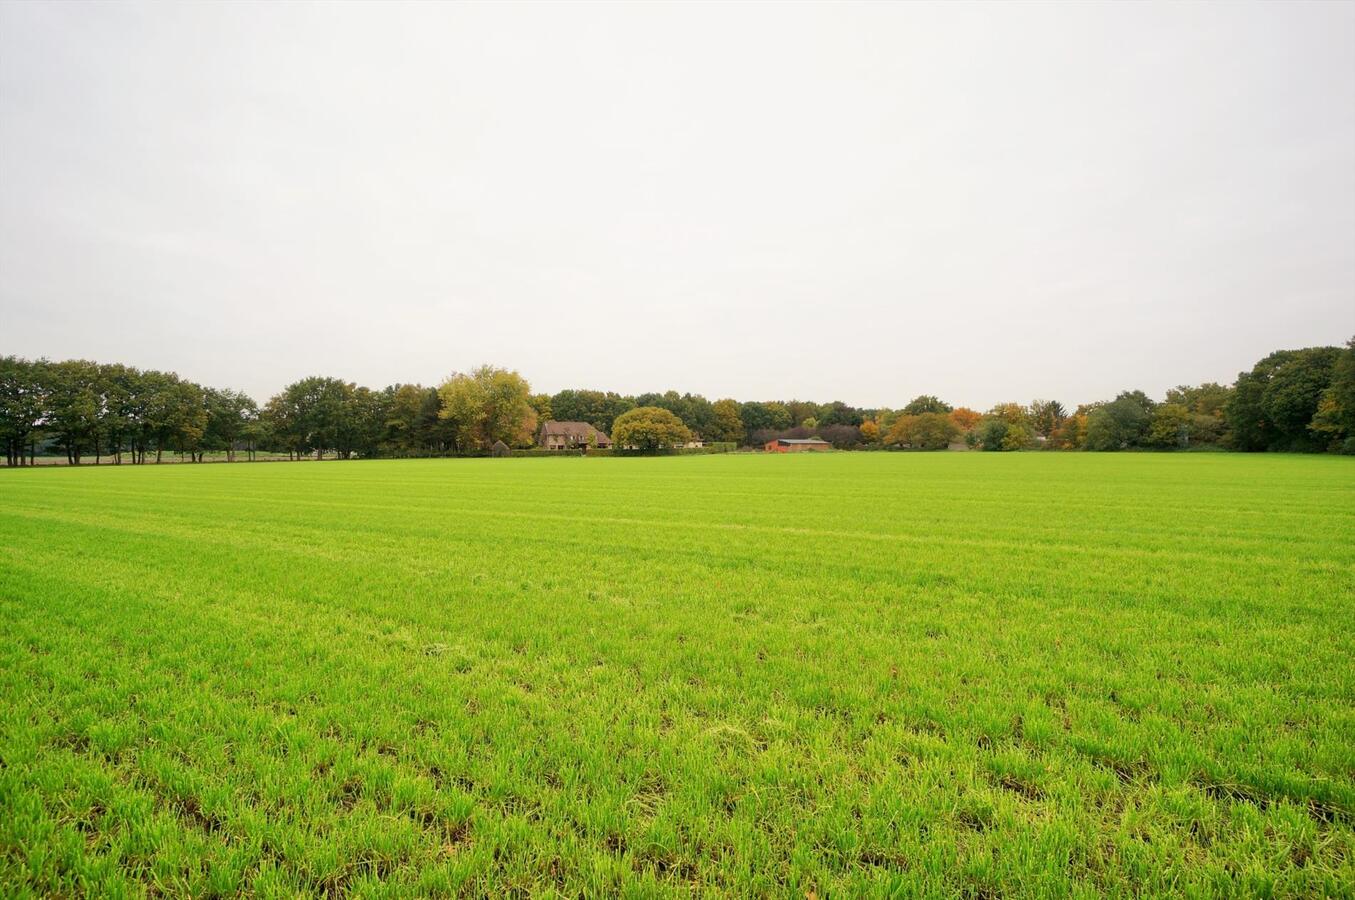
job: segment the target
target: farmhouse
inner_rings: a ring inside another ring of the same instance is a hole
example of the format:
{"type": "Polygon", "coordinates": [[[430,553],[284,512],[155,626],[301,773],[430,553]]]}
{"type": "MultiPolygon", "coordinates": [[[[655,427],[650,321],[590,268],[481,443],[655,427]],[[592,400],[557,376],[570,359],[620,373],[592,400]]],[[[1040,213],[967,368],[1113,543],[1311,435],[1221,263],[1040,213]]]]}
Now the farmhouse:
{"type": "Polygon", "coordinates": [[[819,438],[798,439],[779,438],[766,443],[764,449],[768,452],[806,452],[831,450],[833,445],[819,438]]]}
{"type": "Polygon", "coordinates": [[[540,447],[550,450],[562,450],[583,448],[593,446],[602,449],[610,448],[613,444],[607,435],[586,422],[568,421],[551,421],[544,422],[539,432],[538,443],[540,447]]]}

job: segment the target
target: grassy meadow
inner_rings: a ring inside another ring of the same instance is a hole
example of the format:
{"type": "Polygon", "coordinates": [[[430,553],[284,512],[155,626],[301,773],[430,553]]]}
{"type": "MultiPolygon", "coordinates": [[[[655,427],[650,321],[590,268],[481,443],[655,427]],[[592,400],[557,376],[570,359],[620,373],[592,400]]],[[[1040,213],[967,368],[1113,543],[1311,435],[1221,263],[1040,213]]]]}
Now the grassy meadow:
{"type": "Polygon", "coordinates": [[[1194,454],[848,454],[620,459],[431,460],[0,471],[0,896],[613,895],[915,896],[1352,895],[1355,881],[1355,461],[1340,458],[1194,454]]]}

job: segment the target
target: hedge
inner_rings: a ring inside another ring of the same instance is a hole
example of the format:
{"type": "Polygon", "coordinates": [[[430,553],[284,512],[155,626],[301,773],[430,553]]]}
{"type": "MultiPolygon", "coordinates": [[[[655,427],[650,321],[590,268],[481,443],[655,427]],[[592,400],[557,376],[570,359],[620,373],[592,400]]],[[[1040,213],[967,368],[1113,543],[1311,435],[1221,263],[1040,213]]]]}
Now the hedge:
{"type": "Polygon", "coordinates": [[[630,457],[641,456],[705,455],[734,452],[736,444],[725,442],[696,448],[674,448],[646,451],[610,448],[606,449],[588,448],[587,455],[591,457],[614,456],[630,457]]]}
{"type": "Polygon", "coordinates": [[[581,449],[569,450],[552,450],[540,448],[534,448],[530,449],[517,449],[509,451],[512,457],[559,457],[563,456],[576,457],[581,457],[585,455],[585,451],[581,449]]]}

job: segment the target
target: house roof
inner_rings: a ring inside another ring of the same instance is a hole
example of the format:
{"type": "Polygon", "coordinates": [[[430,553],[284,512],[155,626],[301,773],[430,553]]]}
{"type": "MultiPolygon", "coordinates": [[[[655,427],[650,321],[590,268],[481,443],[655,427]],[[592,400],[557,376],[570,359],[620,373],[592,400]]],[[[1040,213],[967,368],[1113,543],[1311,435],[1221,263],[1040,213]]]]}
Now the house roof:
{"type": "Polygon", "coordinates": [[[591,435],[596,434],[605,441],[608,436],[587,422],[547,420],[542,426],[542,435],[559,435],[586,441],[591,435]]]}

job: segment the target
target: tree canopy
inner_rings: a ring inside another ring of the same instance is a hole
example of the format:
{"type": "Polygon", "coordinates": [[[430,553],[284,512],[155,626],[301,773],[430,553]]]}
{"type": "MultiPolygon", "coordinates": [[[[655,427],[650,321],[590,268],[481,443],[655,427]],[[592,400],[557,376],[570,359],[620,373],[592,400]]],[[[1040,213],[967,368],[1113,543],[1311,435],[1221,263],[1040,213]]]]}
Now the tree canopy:
{"type": "Polygon", "coordinates": [[[454,375],[438,388],[443,407],[438,415],[452,430],[454,444],[461,451],[487,447],[500,440],[510,446],[522,446],[531,444],[537,424],[537,413],[531,402],[531,391],[528,383],[518,372],[483,364],[469,373],[454,375]]]}
{"type": "Polygon", "coordinates": [[[936,410],[915,414],[909,414],[898,417],[888,432],[887,442],[893,445],[918,450],[943,450],[961,433],[946,411],[936,410]]]}
{"type": "MultiPolygon", "coordinates": [[[[532,445],[539,423],[548,419],[585,422],[614,437],[617,425],[671,428],[673,423],[707,441],[759,446],[774,438],[819,437],[840,448],[937,449],[960,439],[982,449],[1178,450],[1205,447],[1250,451],[1355,452],[1355,338],[1341,346],[1271,352],[1229,386],[1212,382],[1172,387],[1160,403],[1141,391],[1124,391],[1110,401],[1081,404],[1071,413],[1057,400],[997,404],[984,414],[922,393],[901,409],[853,407],[841,401],[708,399],[698,394],[666,390],[632,396],[588,388],[535,394],[519,372],[487,365],[451,377],[437,387],[402,383],[375,390],[334,376],[310,376],[289,384],[261,406],[240,391],[196,384],[174,373],[82,360],[49,361],[0,356],[0,439],[11,467],[60,453],[73,465],[87,460],[142,463],[170,452],[200,462],[209,451],[229,458],[263,449],[301,457],[419,456],[482,453],[497,440],[515,448],[532,445]]],[[[661,429],[655,447],[687,442],[661,429]]]]}
{"type": "Polygon", "coordinates": [[[678,416],[666,409],[654,406],[642,406],[624,413],[615,420],[611,437],[615,447],[628,450],[651,451],[679,447],[691,440],[691,433],[678,416]]]}

